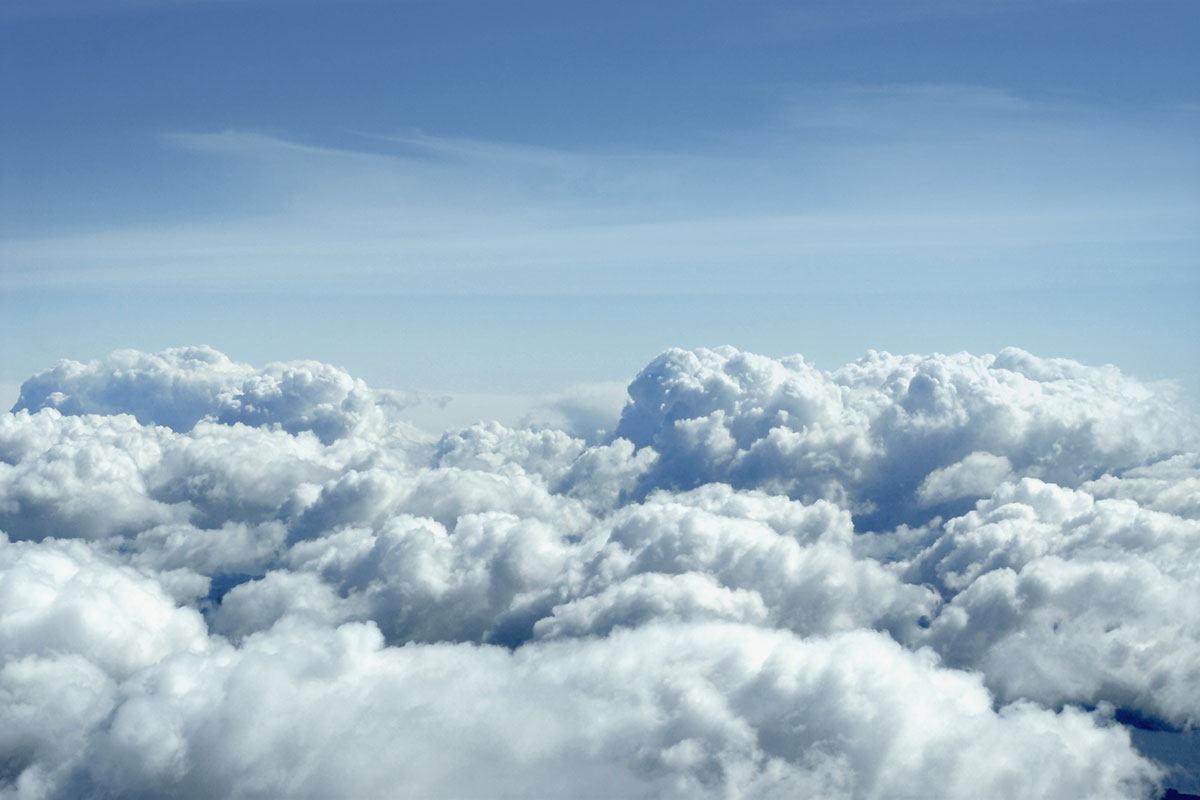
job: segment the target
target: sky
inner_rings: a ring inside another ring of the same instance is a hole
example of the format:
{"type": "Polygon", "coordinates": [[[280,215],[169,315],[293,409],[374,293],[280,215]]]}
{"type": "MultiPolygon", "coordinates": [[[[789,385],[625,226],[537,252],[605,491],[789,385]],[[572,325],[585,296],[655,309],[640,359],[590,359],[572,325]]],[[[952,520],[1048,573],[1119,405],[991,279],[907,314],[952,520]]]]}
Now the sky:
{"type": "Polygon", "coordinates": [[[665,347],[732,344],[777,357],[800,352],[829,370],[868,352],[996,352],[1009,345],[1196,385],[1200,174],[1200,87],[1192,38],[1200,13],[1194,2],[1073,1],[638,3],[202,0],[8,0],[0,11],[0,335],[9,343],[0,380],[8,390],[60,358],[94,359],[116,349],[206,344],[253,363],[303,357],[338,363],[378,387],[495,395],[555,392],[572,385],[626,380],[665,347]]]}
{"type": "Polygon", "coordinates": [[[1020,798],[1200,798],[1200,151],[1200,5],[1192,1],[1038,0],[527,2],[520,0],[0,0],[0,400],[0,558],[0,800],[81,797],[1020,798]]]}

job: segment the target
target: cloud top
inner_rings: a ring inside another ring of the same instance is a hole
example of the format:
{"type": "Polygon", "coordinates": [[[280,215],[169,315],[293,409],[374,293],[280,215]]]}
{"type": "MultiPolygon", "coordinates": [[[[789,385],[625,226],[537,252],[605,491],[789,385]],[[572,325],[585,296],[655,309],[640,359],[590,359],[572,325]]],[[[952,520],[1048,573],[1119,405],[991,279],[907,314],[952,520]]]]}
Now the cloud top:
{"type": "Polygon", "coordinates": [[[312,431],[327,444],[368,423],[377,410],[367,386],[336,367],[311,361],[272,364],[260,370],[234,362],[210,347],[171,348],[155,355],[129,350],[117,351],[106,359],[83,364],[66,360],[24,382],[14,410],[54,408],[65,414],[133,414],[141,424],[158,424],[184,433],[205,418],[227,424],[276,425],[289,432],[312,431]]]}
{"type": "Polygon", "coordinates": [[[1063,359],[1043,359],[1011,347],[994,356],[953,355],[901,356],[875,352],[834,372],[820,372],[799,357],[777,360],[725,348],[669,351],[650,363],[630,385],[630,398],[616,433],[639,446],[652,446],[661,456],[643,487],[686,489],[713,481],[780,492],[799,499],[831,498],[860,513],[862,524],[884,528],[924,521],[940,510],[967,510],[959,501],[975,501],[1011,472],[1074,486],[1110,471],[1138,467],[1196,445],[1195,426],[1168,391],[1159,393],[1109,367],[1093,368],[1063,359]]]}

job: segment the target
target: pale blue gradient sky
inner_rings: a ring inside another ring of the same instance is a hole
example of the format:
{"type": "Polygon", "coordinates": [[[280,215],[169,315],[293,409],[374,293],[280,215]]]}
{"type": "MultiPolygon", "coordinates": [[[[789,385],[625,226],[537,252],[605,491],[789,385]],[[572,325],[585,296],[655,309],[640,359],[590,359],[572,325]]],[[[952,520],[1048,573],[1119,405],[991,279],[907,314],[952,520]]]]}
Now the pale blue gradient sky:
{"type": "Polygon", "coordinates": [[[1200,6],[1190,1],[739,3],[361,2],[47,0],[6,4],[0,12],[0,334],[7,343],[0,382],[12,385],[61,357],[91,359],[115,348],[207,343],[249,362],[308,356],[342,364],[377,386],[472,392],[548,392],[573,382],[624,379],[664,347],[730,344],[775,355],[799,352],[831,368],[868,349],[993,352],[1008,344],[1198,385],[1200,272],[1200,60],[1193,47],[1200,6]]]}

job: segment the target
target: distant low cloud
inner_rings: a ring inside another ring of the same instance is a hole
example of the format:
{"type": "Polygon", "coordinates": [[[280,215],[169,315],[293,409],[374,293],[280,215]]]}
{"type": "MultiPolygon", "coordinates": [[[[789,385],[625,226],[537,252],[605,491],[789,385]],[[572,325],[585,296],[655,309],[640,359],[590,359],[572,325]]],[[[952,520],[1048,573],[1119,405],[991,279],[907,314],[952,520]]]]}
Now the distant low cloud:
{"type": "MultiPolygon", "coordinates": [[[[320,362],[242,365],[207,347],[148,353],[124,351],[88,364],[64,361],[25,382],[16,409],[0,417],[0,786],[4,796],[491,796],[1156,797],[1167,772],[1137,751],[1120,720],[1132,716],[1175,731],[1200,722],[1200,643],[1196,424],[1171,393],[1117,372],[1009,349],[993,356],[871,354],[834,372],[728,349],[664,352],[635,378],[616,429],[597,435],[591,413],[563,412],[595,435],[589,440],[549,426],[481,423],[430,437],[406,422],[407,403],[320,362]]],[[[1170,781],[1198,779],[1195,763],[1180,763],[1170,781]]]]}
{"type": "Polygon", "coordinates": [[[205,418],[226,424],[275,425],[289,432],[312,431],[325,443],[345,436],[359,426],[370,424],[380,414],[366,385],[337,368],[316,362],[275,363],[260,371],[232,361],[210,347],[173,348],[156,355],[120,350],[105,360],[82,364],[67,360],[23,383],[15,409],[56,408],[64,413],[133,414],[141,424],[159,424],[184,433],[205,418]]]}

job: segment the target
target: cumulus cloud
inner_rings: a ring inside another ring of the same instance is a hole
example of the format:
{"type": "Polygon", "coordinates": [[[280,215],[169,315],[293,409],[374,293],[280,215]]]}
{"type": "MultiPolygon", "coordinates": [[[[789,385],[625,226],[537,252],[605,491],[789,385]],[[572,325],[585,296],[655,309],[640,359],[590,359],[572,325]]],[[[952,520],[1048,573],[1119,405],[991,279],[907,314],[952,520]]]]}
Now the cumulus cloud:
{"type": "Polygon", "coordinates": [[[1134,500],[1144,507],[1167,512],[1191,519],[1200,519],[1200,455],[1192,453],[1179,455],[1149,465],[1128,470],[1119,475],[1107,474],[1085,484],[1084,488],[1097,497],[1126,498],[1134,500]]]}
{"type": "Polygon", "coordinates": [[[929,639],[952,663],[980,668],[1000,696],[1033,698],[1047,704],[1113,702],[1179,725],[1195,725],[1200,718],[1200,611],[1189,599],[1200,595],[1200,522],[1142,508],[1132,501],[1102,499],[1028,478],[1001,487],[975,511],[946,523],[944,535],[915,562],[952,599],[930,629],[929,639]]]}
{"type": "Polygon", "coordinates": [[[930,506],[964,498],[973,498],[988,494],[994,487],[1004,482],[1011,474],[1012,464],[1005,456],[997,456],[984,452],[974,452],[952,465],[933,470],[923,480],[916,490],[917,498],[921,505],[930,506]]]}
{"type": "Polygon", "coordinates": [[[130,350],[116,351],[107,359],[86,364],[65,360],[24,382],[15,410],[55,408],[66,414],[132,414],[143,424],[158,424],[183,432],[207,417],[226,424],[240,422],[252,425],[275,425],[289,432],[313,431],[325,444],[378,420],[379,410],[366,385],[333,366],[311,361],[269,365],[261,371],[232,361],[211,347],[172,348],[155,355],[130,350]]]}
{"type": "Polygon", "coordinates": [[[502,796],[1154,797],[1163,783],[1200,790],[1198,764],[1178,759],[1165,767],[1140,754],[1124,721],[1185,733],[1200,721],[1200,582],[1196,426],[1168,391],[1102,368],[1007,349],[996,356],[873,354],[833,372],[729,349],[665,352],[634,379],[619,423],[608,436],[486,422],[426,438],[404,422],[405,405],[331,366],[297,361],[253,368],[207,348],[181,348],[154,355],[125,351],[87,365],[65,361],[25,382],[18,405],[0,421],[0,796],[502,796]]]}
{"type": "Polygon", "coordinates": [[[630,398],[616,432],[640,447],[651,446],[661,455],[643,488],[686,489],[713,481],[780,492],[799,499],[825,498],[842,503],[860,514],[862,526],[881,529],[928,520],[944,501],[985,497],[991,485],[982,478],[1003,478],[1003,458],[1013,472],[1075,486],[1107,473],[1137,467],[1196,445],[1195,425],[1171,393],[1157,392],[1111,367],[1093,368],[1063,359],[1042,359],[1012,347],[995,356],[950,355],[902,356],[873,352],[858,362],[825,374],[798,357],[776,360],[723,347],[712,350],[671,350],[649,364],[629,386],[630,398]]]}
{"type": "Polygon", "coordinates": [[[214,653],[181,653],[161,661],[121,687],[106,718],[92,724],[81,750],[39,762],[17,779],[19,788],[59,793],[233,796],[566,796],[721,797],[729,795],[887,797],[940,795],[1134,797],[1152,787],[1158,770],[1130,749],[1126,732],[1075,709],[1057,713],[1023,703],[997,710],[976,676],[944,669],[879,634],[855,631],[829,639],[804,639],[758,627],[654,624],[608,637],[537,644],[516,651],[451,643],[388,648],[372,625],[321,626],[293,619],[252,638],[236,649],[224,644],[214,653]],[[1062,753],[1062,759],[1047,761],[1046,751],[1062,753]]]}

